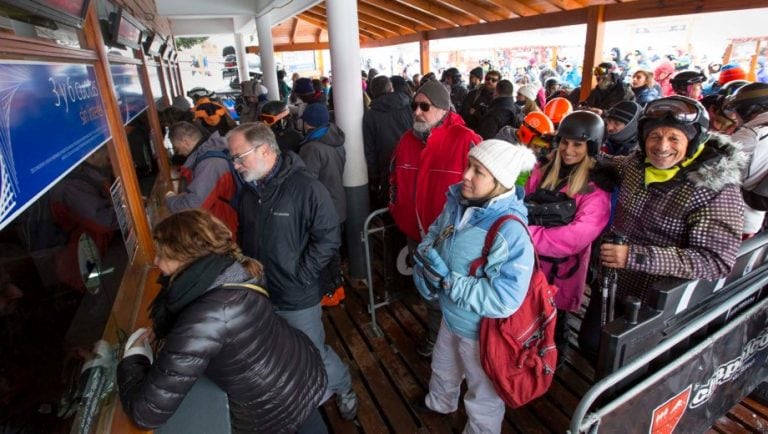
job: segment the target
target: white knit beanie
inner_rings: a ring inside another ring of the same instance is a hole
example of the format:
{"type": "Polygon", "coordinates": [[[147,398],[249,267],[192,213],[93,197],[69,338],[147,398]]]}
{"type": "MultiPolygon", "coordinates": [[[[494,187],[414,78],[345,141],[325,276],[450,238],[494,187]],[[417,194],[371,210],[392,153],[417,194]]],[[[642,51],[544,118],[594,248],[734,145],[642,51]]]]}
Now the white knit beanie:
{"type": "Polygon", "coordinates": [[[538,88],[532,84],[527,84],[522,86],[518,89],[518,93],[522,95],[531,100],[536,101],[537,98],[538,88]]]}
{"type": "Polygon", "coordinates": [[[482,164],[505,188],[510,189],[514,187],[515,183],[521,172],[532,171],[536,162],[536,158],[533,152],[525,146],[515,145],[505,141],[496,139],[490,139],[482,142],[470,150],[469,155],[482,164]]]}

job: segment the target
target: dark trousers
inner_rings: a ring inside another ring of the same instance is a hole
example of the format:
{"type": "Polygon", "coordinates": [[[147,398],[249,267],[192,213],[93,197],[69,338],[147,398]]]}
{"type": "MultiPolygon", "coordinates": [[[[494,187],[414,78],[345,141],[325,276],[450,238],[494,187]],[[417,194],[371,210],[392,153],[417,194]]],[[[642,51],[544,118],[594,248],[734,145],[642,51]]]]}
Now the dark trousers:
{"type": "Polygon", "coordinates": [[[296,432],[298,434],[327,434],[328,432],[327,428],[323,419],[318,409],[314,409],[309,415],[302,425],[300,426],[296,432]]]}

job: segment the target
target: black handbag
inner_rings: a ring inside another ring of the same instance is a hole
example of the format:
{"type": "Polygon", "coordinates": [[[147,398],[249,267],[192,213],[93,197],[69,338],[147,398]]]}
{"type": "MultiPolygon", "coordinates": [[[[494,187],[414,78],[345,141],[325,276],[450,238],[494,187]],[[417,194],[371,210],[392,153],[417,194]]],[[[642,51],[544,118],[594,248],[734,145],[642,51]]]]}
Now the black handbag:
{"type": "Polygon", "coordinates": [[[539,189],[525,197],[524,202],[527,208],[529,225],[536,225],[546,227],[551,227],[562,226],[570,223],[574,218],[576,211],[576,204],[574,199],[567,196],[565,193],[546,189],[539,189]]]}

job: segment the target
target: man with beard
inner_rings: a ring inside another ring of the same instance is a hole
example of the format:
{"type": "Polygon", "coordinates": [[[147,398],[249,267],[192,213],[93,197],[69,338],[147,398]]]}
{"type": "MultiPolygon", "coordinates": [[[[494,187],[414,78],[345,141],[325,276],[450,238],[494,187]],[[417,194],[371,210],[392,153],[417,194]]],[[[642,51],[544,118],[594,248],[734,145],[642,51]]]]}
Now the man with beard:
{"type": "Polygon", "coordinates": [[[635,101],[635,96],[628,84],[625,84],[621,78],[619,70],[615,63],[611,62],[603,62],[594,68],[594,74],[597,79],[597,86],[592,90],[587,98],[584,102],[588,109],[600,115],[605,111],[622,101],[635,101]]]}
{"type": "Polygon", "coordinates": [[[320,352],[328,377],[328,387],[323,401],[335,393],[337,406],[344,420],[354,420],[357,409],[357,399],[352,387],[348,368],[325,342],[325,336],[322,322],[320,276],[322,272],[337,253],[341,243],[339,218],[328,190],[309,172],[299,156],[291,151],[281,153],[272,130],[264,123],[249,123],[233,129],[227,137],[231,158],[235,167],[246,183],[239,202],[240,228],[240,242],[244,254],[258,260],[264,265],[270,299],[280,317],[307,335],[320,352]]]}
{"type": "MultiPolygon", "coordinates": [[[[450,96],[447,89],[439,81],[428,81],[417,90],[411,105],[414,118],[413,128],[404,133],[394,151],[391,162],[389,210],[397,226],[409,238],[409,248],[414,249],[442,210],[446,199],[445,194],[449,186],[461,181],[463,172],[467,165],[469,149],[482,141],[481,137],[465,126],[460,116],[450,110],[450,96]]],[[[430,357],[441,321],[440,305],[428,305],[429,322],[426,339],[417,350],[424,357],[430,357]]]]}
{"type": "Polygon", "coordinates": [[[493,99],[497,84],[501,79],[501,75],[498,71],[492,70],[486,74],[484,83],[475,89],[469,92],[461,105],[461,109],[460,113],[467,126],[473,130],[477,131],[481,119],[487,113],[493,99]]]}

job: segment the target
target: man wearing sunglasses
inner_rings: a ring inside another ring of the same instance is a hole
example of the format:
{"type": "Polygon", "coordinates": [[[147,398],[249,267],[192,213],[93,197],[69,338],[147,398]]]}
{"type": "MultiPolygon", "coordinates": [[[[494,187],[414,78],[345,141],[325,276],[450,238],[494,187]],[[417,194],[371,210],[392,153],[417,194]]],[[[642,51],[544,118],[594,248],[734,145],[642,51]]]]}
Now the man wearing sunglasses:
{"type": "Polygon", "coordinates": [[[487,112],[494,97],[494,93],[497,85],[501,78],[500,72],[491,69],[486,75],[483,84],[479,87],[469,92],[461,105],[461,109],[460,114],[467,126],[477,132],[480,121],[487,112]]]}
{"type": "Polygon", "coordinates": [[[600,115],[605,111],[622,101],[635,101],[635,96],[628,84],[624,83],[617,65],[612,62],[603,62],[594,68],[593,73],[597,80],[597,86],[591,92],[583,104],[590,110],[600,115]]]}
{"type": "MultiPolygon", "coordinates": [[[[438,81],[432,80],[427,82],[418,89],[411,104],[413,112],[413,128],[404,133],[393,153],[390,168],[390,195],[389,210],[398,228],[409,238],[409,248],[415,248],[444,207],[448,186],[460,181],[468,162],[468,153],[471,148],[482,141],[481,137],[465,126],[460,116],[451,110],[450,96],[445,86],[438,81]]],[[[429,322],[427,339],[418,348],[419,355],[430,357],[441,321],[439,305],[428,305],[429,322]]]]}
{"type": "MultiPolygon", "coordinates": [[[[617,270],[619,292],[616,299],[623,300],[625,296],[637,296],[645,305],[649,288],[653,283],[668,277],[715,280],[728,275],[734,264],[741,241],[744,207],[739,184],[746,157],[734,143],[725,136],[708,133],[709,121],[706,111],[697,101],[680,95],[655,100],[648,103],[639,122],[638,133],[641,140],[640,152],[626,156],[613,158],[606,162],[617,172],[619,179],[619,195],[610,232],[627,236],[627,244],[603,243],[600,249],[601,266],[617,270]]],[[[580,332],[580,347],[589,355],[596,355],[600,334],[601,298],[593,296],[580,332]]],[[[617,303],[616,308],[622,311],[622,303],[617,303]]]]}

